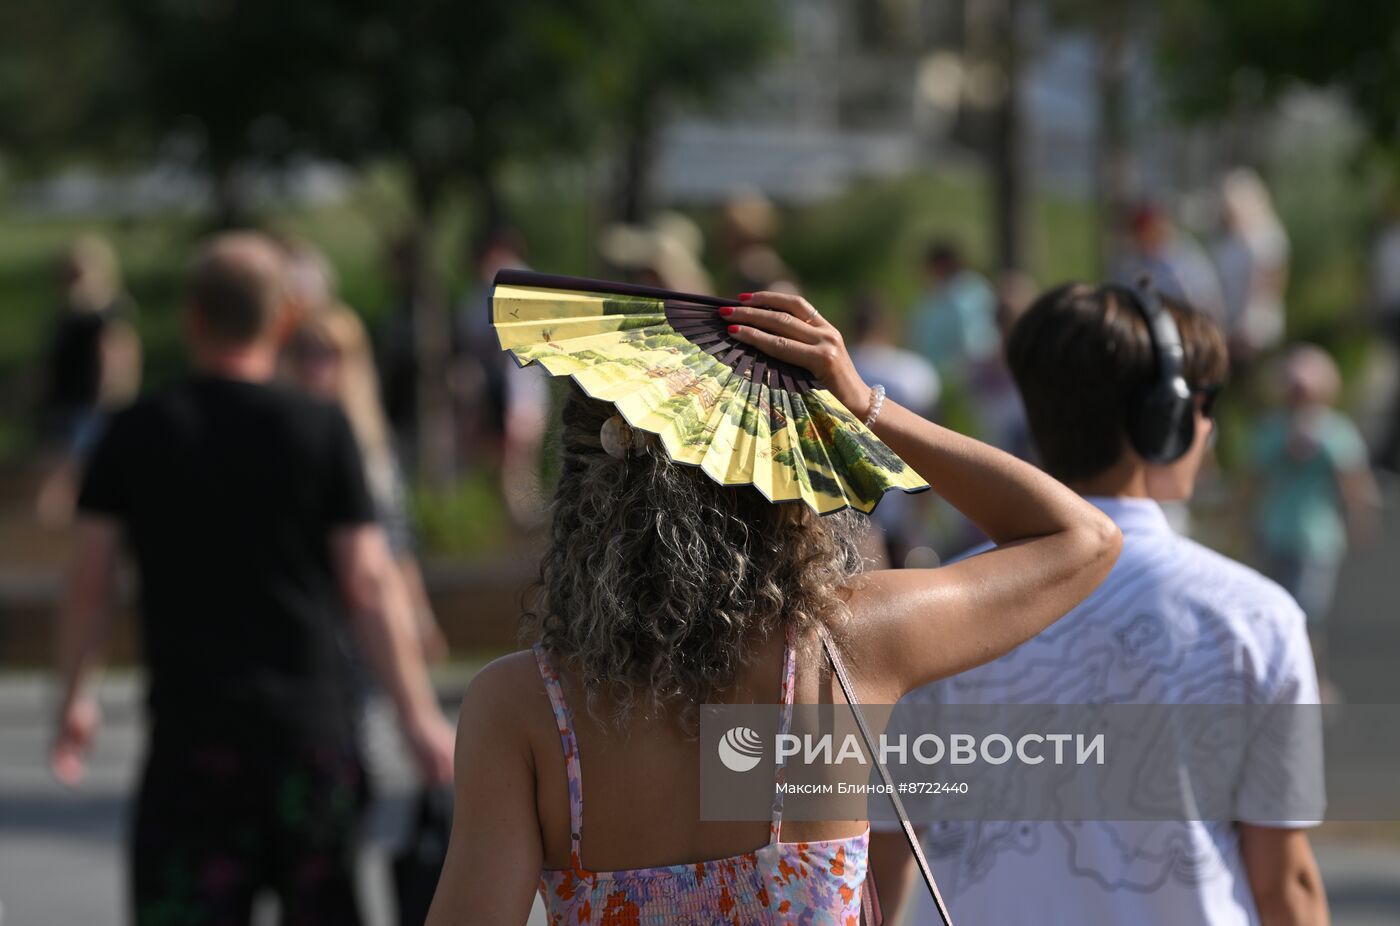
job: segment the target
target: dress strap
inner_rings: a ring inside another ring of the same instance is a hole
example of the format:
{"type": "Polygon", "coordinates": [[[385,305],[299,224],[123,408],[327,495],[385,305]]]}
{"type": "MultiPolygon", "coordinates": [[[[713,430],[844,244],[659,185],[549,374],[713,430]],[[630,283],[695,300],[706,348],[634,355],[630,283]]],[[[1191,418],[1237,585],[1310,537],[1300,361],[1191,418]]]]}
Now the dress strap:
{"type": "Polygon", "coordinates": [[[581,869],[580,854],[582,819],[582,793],[580,765],[572,715],[565,699],[560,679],[550,663],[548,656],[540,645],[535,644],[533,651],[545,688],[550,700],[563,749],[568,785],[570,821],[571,861],[575,870],[581,869]]]}
{"type": "MultiPolygon", "coordinates": [[[[780,736],[790,733],[795,693],[796,655],[793,632],[790,625],[785,632],[784,664],[781,688],[781,698],[782,702],[779,732],[780,736]]],[[[770,844],[779,842],[783,804],[783,795],[782,786],[785,780],[785,761],[779,757],[776,762],[774,795],[770,828],[770,844]]]]}

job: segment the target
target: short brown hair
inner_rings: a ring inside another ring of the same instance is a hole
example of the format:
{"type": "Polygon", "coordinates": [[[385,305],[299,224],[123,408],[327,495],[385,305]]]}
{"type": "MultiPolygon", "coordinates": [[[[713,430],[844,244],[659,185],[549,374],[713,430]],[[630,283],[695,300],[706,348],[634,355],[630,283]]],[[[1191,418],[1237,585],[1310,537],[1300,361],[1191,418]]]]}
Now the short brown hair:
{"type": "MultiPolygon", "coordinates": [[[[1145,318],[1130,302],[1131,292],[1121,287],[1069,283],[1043,293],[1013,326],[1006,345],[1007,361],[1019,389],[1042,464],[1048,472],[1063,481],[1092,478],[1118,462],[1125,449],[1129,410],[1156,381],[1156,363],[1145,318]]],[[[1161,300],[1177,324],[1184,347],[1184,377],[1192,390],[1222,385],[1228,369],[1227,349],[1220,329],[1208,316],[1173,299],[1161,300]]]]}
{"type": "Polygon", "coordinates": [[[285,253],[270,237],[254,232],[230,232],[216,236],[202,248],[193,265],[189,290],[189,302],[201,321],[205,335],[221,343],[238,346],[253,342],[267,330],[280,312],[285,297],[286,263],[285,253]]]}

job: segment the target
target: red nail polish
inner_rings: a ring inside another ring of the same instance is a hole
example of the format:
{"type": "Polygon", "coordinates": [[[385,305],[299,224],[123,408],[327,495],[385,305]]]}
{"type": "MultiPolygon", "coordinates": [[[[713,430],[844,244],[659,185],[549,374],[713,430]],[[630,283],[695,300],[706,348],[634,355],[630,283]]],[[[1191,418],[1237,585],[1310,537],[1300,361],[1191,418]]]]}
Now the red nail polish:
{"type": "Polygon", "coordinates": [[[728,317],[734,313],[734,307],[726,306],[722,307],[718,310],[720,316],[728,317]]]}
{"type": "Polygon", "coordinates": [[[738,333],[739,329],[739,325],[730,325],[727,330],[729,334],[734,334],[738,333]]]}
{"type": "Polygon", "coordinates": [[[739,301],[746,302],[752,298],[753,293],[741,293],[738,297],[739,301]]]}

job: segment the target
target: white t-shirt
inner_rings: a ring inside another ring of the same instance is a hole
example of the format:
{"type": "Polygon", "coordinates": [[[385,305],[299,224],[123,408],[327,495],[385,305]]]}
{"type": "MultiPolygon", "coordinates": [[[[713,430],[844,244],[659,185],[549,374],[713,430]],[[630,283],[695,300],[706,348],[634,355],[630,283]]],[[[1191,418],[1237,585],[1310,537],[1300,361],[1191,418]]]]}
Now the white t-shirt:
{"type": "Polygon", "coordinates": [[[884,385],[890,399],[922,415],[930,415],[939,400],[942,380],[933,365],[919,354],[894,346],[870,344],[854,346],[849,353],[857,370],[868,383],[884,385]]]}
{"type": "MultiPolygon", "coordinates": [[[[1088,599],[1035,638],[1000,659],[912,693],[906,700],[956,704],[1070,704],[1093,703],[1172,704],[1316,704],[1317,682],[1302,611],[1282,588],[1254,571],[1172,531],[1159,505],[1147,499],[1089,498],[1123,530],[1123,551],[1111,574],[1088,599]]],[[[927,827],[923,842],[955,923],[986,924],[1181,926],[1253,926],[1259,921],[1242,862],[1236,826],[1230,823],[1174,822],[950,822],[927,827]]],[[[927,898],[920,896],[912,923],[937,922],[927,898]]],[[[1246,767],[1239,785],[1240,804],[1248,804],[1252,771],[1246,767]]]]}
{"type": "Polygon", "coordinates": [[[1228,334],[1240,338],[1259,351],[1273,346],[1284,336],[1285,310],[1281,294],[1267,284],[1261,285],[1261,279],[1286,272],[1289,253],[1289,241],[1281,228],[1260,230],[1250,235],[1235,233],[1220,239],[1213,248],[1212,257],[1219,276],[1225,309],[1224,326],[1228,334]]]}

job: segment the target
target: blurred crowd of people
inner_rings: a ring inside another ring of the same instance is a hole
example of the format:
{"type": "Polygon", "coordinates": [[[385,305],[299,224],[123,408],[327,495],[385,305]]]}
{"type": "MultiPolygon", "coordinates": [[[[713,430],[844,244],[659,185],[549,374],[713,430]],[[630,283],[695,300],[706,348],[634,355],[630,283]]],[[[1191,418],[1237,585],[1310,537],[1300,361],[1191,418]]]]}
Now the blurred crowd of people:
{"type": "MultiPolygon", "coordinates": [[[[1347,544],[1373,536],[1377,494],[1369,462],[1395,468],[1400,457],[1400,426],[1391,427],[1370,455],[1356,425],[1338,408],[1342,383],[1334,360],[1320,347],[1285,340],[1289,240],[1266,185],[1253,170],[1226,173],[1217,190],[1218,233],[1205,245],[1182,229],[1162,203],[1144,201],[1132,211],[1109,278],[1129,285],[1146,273],[1164,293],[1198,306],[1218,322],[1228,339],[1235,391],[1270,395],[1272,411],[1241,398],[1249,424],[1250,504],[1256,560],[1299,599],[1317,622],[1326,615],[1347,544]]],[[[1040,287],[1022,272],[990,277],[972,266],[957,240],[942,238],[928,242],[919,255],[917,298],[901,311],[878,289],[854,293],[845,308],[846,336],[863,377],[885,384],[891,398],[922,414],[948,420],[992,444],[1028,459],[1034,456],[1020,402],[1001,353],[1005,337],[1040,287]]],[[[341,301],[335,267],[312,242],[288,239],[286,293],[292,310],[278,372],[283,381],[342,406],[353,426],[376,504],[432,652],[444,651],[417,562],[406,472],[416,468],[418,354],[411,312],[395,306],[372,341],[359,313],[341,301]]],[[[139,390],[142,358],[133,299],[125,292],[115,249],[104,238],[86,234],[74,241],[59,266],[59,309],[52,324],[37,430],[50,463],[36,506],[44,523],[62,524],[70,517],[79,465],[109,411],[129,403],[139,390]]],[[[461,470],[491,473],[512,522],[526,531],[542,523],[545,496],[541,464],[552,401],[548,381],[517,368],[497,347],[485,303],[497,270],[529,267],[528,245],[520,231],[501,227],[477,243],[465,290],[455,299],[448,359],[455,457],[461,470]]],[[[799,291],[801,282],[779,253],[780,211],[759,192],[743,192],[719,209],[709,242],[697,221],[678,211],[660,211],[642,223],[607,225],[597,236],[598,257],[607,276],[685,292],[799,291]]],[[[924,565],[976,539],[968,524],[933,498],[890,497],[876,510],[890,560],[897,565],[924,565]]],[[[1398,208],[1374,240],[1371,289],[1379,329],[1400,353],[1400,219],[1398,208]]],[[[390,246],[389,270],[405,278],[412,256],[401,241],[390,246]]]]}

